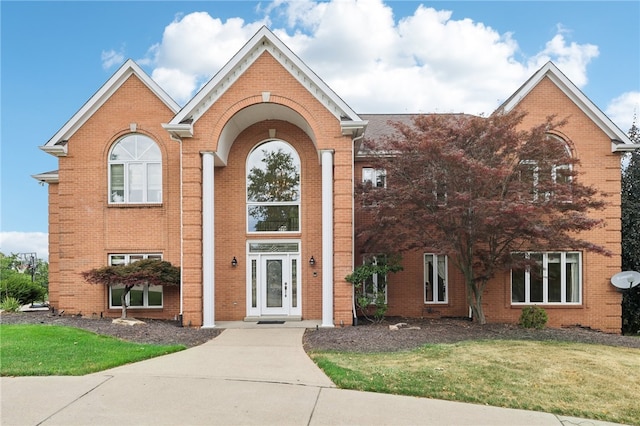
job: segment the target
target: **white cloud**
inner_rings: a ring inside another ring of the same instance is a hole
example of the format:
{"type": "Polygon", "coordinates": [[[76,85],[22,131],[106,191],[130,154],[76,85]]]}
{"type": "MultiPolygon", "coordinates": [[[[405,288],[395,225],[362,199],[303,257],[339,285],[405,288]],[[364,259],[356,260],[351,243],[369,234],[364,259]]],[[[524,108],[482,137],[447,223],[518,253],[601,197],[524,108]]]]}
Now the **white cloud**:
{"type": "Polygon", "coordinates": [[[537,55],[520,60],[518,43],[510,33],[500,33],[487,25],[467,19],[452,20],[452,12],[419,5],[410,17],[394,17],[392,8],[381,0],[336,0],[325,2],[306,0],[277,0],[261,10],[265,15],[262,20],[248,23],[239,18],[229,19],[225,22],[201,12],[180,16],[165,28],[162,41],[150,49],[148,60],[154,68],[151,76],[175,99],[182,105],[226,63],[261,26],[273,21],[282,22],[285,28],[272,28],[275,34],[355,110],[362,113],[387,112],[445,112],[490,113],[548,60],[553,60],[566,75],[580,88],[587,83],[587,66],[598,54],[597,46],[567,41],[565,29],[559,26],[556,34],[537,55]]]}
{"type": "Polygon", "coordinates": [[[0,252],[6,255],[21,253],[37,253],[38,258],[43,260],[48,261],[48,234],[40,232],[0,232],[0,252]]]}
{"type": "Polygon", "coordinates": [[[597,46],[589,44],[582,45],[572,42],[568,44],[562,33],[564,31],[560,28],[560,33],[554,36],[546,45],[544,50],[536,55],[532,62],[536,69],[551,59],[571,81],[579,87],[585,86],[588,81],[586,68],[590,61],[599,55],[599,51],[597,46]]]}
{"type": "Polygon", "coordinates": [[[637,119],[640,112],[640,92],[627,92],[613,99],[608,105],[605,112],[614,123],[616,123],[621,130],[627,134],[633,123],[634,118],[636,126],[640,126],[640,124],[637,119]]]}
{"type": "Polygon", "coordinates": [[[223,23],[220,19],[213,18],[205,12],[195,12],[184,16],[178,16],[164,30],[162,42],[151,47],[149,53],[152,57],[151,61],[155,67],[151,77],[171,95],[178,103],[183,104],[190,99],[196,90],[209,79],[230,59],[265,22],[245,23],[241,18],[232,18],[223,23]]]}
{"type": "Polygon", "coordinates": [[[102,65],[103,69],[107,70],[115,66],[118,66],[124,63],[125,57],[123,51],[118,52],[112,49],[108,51],[102,51],[101,55],[102,65]]]}

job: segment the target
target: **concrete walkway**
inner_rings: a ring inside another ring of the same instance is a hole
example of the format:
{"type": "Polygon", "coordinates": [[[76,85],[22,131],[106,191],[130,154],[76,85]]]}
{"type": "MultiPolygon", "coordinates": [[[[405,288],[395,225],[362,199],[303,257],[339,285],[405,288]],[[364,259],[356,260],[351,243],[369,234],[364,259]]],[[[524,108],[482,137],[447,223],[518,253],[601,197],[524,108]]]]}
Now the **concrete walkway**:
{"type": "Polygon", "coordinates": [[[304,328],[273,328],[226,329],[215,339],[195,348],[81,377],[4,377],[0,379],[1,425],[242,425],[495,425],[603,425],[607,423],[557,416],[551,414],[419,398],[350,391],[337,389],[324,373],[308,358],[301,345],[304,328]]]}

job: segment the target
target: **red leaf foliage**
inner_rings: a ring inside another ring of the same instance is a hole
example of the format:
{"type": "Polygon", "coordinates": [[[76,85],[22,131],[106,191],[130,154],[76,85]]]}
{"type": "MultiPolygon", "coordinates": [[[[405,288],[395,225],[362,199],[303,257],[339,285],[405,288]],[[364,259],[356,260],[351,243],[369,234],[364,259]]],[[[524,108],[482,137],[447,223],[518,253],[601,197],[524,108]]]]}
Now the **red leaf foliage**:
{"type": "Polygon", "coordinates": [[[128,288],[138,285],[150,285],[171,286],[180,285],[180,268],[173,266],[170,262],[153,259],[145,259],[125,265],[107,266],[86,271],[81,274],[86,281],[92,284],[112,285],[117,284],[121,284],[128,288]]]}
{"type": "Polygon", "coordinates": [[[565,142],[553,135],[564,123],[550,117],[543,123],[529,130],[520,130],[525,113],[515,111],[484,117],[461,115],[419,115],[411,125],[391,123],[397,131],[396,136],[376,141],[365,141],[365,149],[373,153],[372,166],[387,171],[387,188],[383,190],[364,184],[357,192],[360,215],[368,218],[358,230],[358,239],[369,253],[400,252],[417,249],[447,255],[464,275],[473,293],[481,292],[484,285],[499,270],[508,270],[514,265],[513,252],[528,250],[542,251],[547,250],[583,249],[607,254],[605,249],[578,237],[578,233],[602,225],[602,221],[588,217],[588,211],[603,208],[605,204],[596,189],[580,182],[578,159],[572,156],[565,142]]]}

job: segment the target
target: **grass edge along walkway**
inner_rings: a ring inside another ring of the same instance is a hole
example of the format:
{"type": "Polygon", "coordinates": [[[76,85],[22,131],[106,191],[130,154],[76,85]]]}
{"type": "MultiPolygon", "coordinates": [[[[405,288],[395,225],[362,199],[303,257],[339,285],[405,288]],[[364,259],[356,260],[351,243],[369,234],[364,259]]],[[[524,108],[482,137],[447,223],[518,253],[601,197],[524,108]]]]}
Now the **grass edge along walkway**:
{"type": "Polygon", "coordinates": [[[158,345],[134,343],[72,327],[53,325],[15,325],[1,324],[0,329],[0,351],[2,355],[0,365],[0,376],[42,376],[53,375],[64,376],[68,375],[73,376],[88,374],[127,364],[175,352],[185,349],[185,345],[158,345]]]}
{"type": "Polygon", "coordinates": [[[577,343],[526,341],[467,341],[462,343],[427,345],[411,351],[384,353],[361,353],[322,351],[312,351],[309,355],[339,388],[384,393],[415,396],[543,412],[618,423],[640,425],[640,409],[638,389],[640,389],[640,350],[636,349],[577,343]]]}

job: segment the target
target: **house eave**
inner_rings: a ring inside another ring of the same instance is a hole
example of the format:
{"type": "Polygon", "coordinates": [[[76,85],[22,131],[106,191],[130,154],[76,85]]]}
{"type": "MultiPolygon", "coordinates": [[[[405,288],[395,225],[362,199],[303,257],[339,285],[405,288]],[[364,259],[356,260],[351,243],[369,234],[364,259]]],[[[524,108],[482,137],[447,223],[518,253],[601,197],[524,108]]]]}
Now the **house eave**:
{"type": "Polygon", "coordinates": [[[186,138],[190,138],[194,136],[193,123],[179,123],[175,124],[171,123],[166,123],[161,126],[174,138],[180,138],[178,139],[186,138]]]}
{"type": "Polygon", "coordinates": [[[55,172],[49,172],[32,175],[31,177],[37,180],[41,183],[45,183],[49,184],[54,183],[59,183],[59,174],[56,170],[55,172]]]}
{"type": "Polygon", "coordinates": [[[340,124],[343,137],[349,135],[355,138],[363,134],[369,121],[341,121],[340,124]]]}
{"type": "Polygon", "coordinates": [[[636,150],[640,150],[640,144],[636,144],[624,143],[618,140],[612,140],[611,143],[611,152],[616,153],[621,153],[632,152],[636,150]]]}
{"type": "Polygon", "coordinates": [[[65,144],[61,145],[59,144],[57,145],[48,145],[40,146],[39,148],[45,152],[56,157],[66,157],[67,155],[67,145],[65,144]]]}

